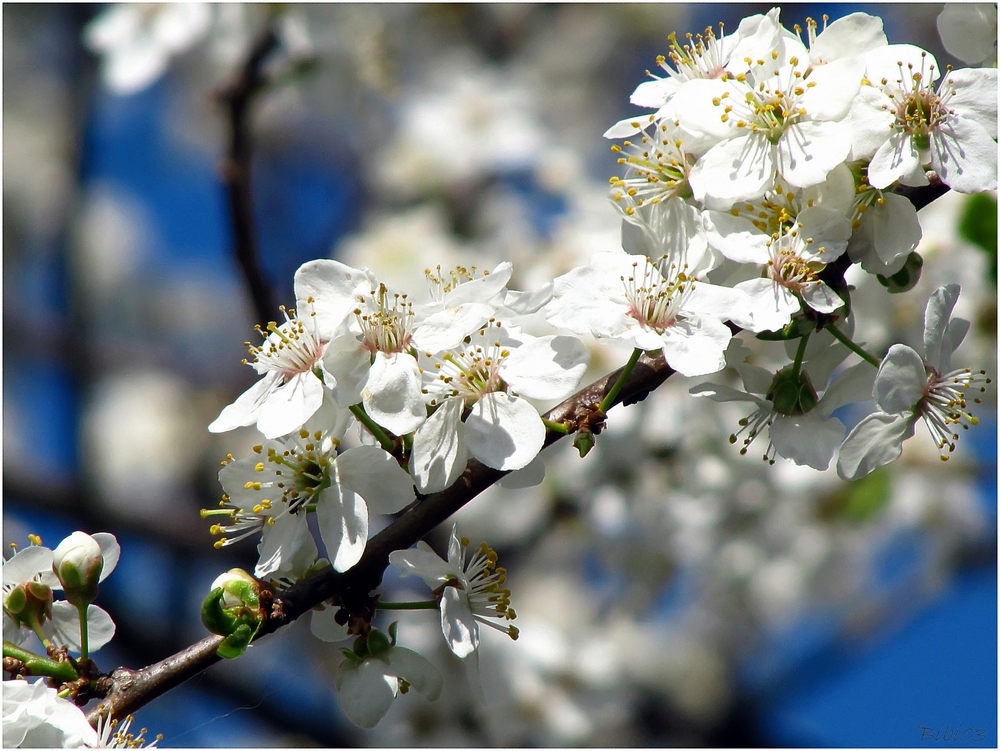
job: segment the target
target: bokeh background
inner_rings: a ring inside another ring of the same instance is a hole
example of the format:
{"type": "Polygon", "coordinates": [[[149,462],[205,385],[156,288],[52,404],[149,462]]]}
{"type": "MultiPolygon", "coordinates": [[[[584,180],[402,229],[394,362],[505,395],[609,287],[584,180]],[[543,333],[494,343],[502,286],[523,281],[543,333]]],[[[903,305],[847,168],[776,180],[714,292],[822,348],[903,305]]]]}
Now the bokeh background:
{"type": "MultiPolygon", "coordinates": [[[[673,378],[644,405],[615,411],[593,454],[582,462],[566,446],[550,451],[546,483],[524,491],[490,490],[458,514],[461,534],[490,542],[508,569],[521,640],[487,632],[480,666],[486,702],[477,703],[466,668],[444,648],[433,614],[401,616],[400,642],[425,654],[446,673],[445,695],[436,703],[404,696],[373,732],[357,731],[341,716],[331,684],[340,655],[298,623],[141,709],[136,723],[165,736],[160,746],[402,745],[407,746],[997,746],[996,408],[991,392],[951,462],[942,465],[929,441],[912,440],[900,461],[849,487],[830,473],[738,456],[725,440],[743,414],[690,398],[686,390],[704,379],[673,378]],[[954,742],[969,729],[984,731],[980,742],[954,742]]],[[[96,655],[101,668],[145,666],[204,636],[198,606],[218,572],[257,560],[251,541],[216,552],[200,510],[218,503],[218,461],[255,443],[253,429],[212,436],[206,425],[255,378],[241,362],[255,319],[235,259],[220,168],[227,124],[211,93],[230,78],[273,7],[216,5],[162,54],[161,74],[123,93],[108,58],[83,45],[87,27],[109,5],[3,5],[3,542],[25,545],[30,531],[52,546],[74,529],[116,533],[124,553],[98,600],[119,625],[115,640],[96,655]]],[[[425,266],[515,264],[514,289],[530,289],[619,242],[620,222],[606,195],[616,165],[602,132],[632,112],[628,96],[667,47],[667,34],[738,22],[768,5],[281,5],[287,76],[259,98],[253,114],[254,194],[263,268],[278,300],[292,305],[292,273],[303,261],[324,256],[371,267],[399,288],[420,288],[425,266]]],[[[964,286],[957,314],[974,321],[958,359],[996,374],[996,199],[948,195],[923,210],[925,274],[914,292],[887,300],[877,285],[858,279],[859,337],[878,351],[894,341],[919,342],[924,303],[935,286],[956,280],[964,286]]],[[[915,42],[957,67],[935,32],[940,5],[805,5],[783,8],[784,25],[861,10],[882,16],[890,43],[915,42]]],[[[593,345],[593,378],[620,366],[624,353],[593,345]]],[[[384,586],[395,600],[419,591],[389,573],[384,586]]]]}

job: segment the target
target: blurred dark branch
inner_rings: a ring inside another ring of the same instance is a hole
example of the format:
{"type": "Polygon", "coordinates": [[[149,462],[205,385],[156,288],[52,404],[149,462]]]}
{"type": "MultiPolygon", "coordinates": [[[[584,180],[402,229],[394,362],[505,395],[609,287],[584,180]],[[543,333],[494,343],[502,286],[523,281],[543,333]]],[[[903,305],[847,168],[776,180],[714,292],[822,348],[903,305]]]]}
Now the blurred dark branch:
{"type": "Polygon", "coordinates": [[[255,96],[264,89],[267,80],[262,70],[268,58],[279,47],[279,41],[270,23],[251,48],[246,61],[234,79],[215,93],[215,99],[227,109],[230,132],[229,150],[222,166],[222,177],[226,187],[233,234],[234,253],[248,287],[257,320],[263,324],[276,318],[278,312],[272,288],[263,274],[260,262],[254,218],[251,176],[252,170],[252,140],[250,134],[250,114],[255,96]]]}

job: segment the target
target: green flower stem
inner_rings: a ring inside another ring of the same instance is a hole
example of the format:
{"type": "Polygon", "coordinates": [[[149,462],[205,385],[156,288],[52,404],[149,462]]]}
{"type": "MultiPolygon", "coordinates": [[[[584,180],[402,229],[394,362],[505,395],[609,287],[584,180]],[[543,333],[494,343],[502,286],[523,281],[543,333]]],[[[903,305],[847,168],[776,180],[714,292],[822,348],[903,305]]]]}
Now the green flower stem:
{"type": "Polygon", "coordinates": [[[439,608],[438,602],[435,600],[430,601],[404,602],[385,602],[379,601],[377,606],[379,609],[400,610],[419,610],[424,609],[431,610],[435,610],[439,608]]]}
{"type": "Polygon", "coordinates": [[[831,323],[824,327],[839,341],[846,347],[873,366],[877,368],[882,364],[879,359],[873,356],[856,344],[849,338],[839,330],[835,324],[831,323]]]}
{"type": "Polygon", "coordinates": [[[386,434],[384,430],[371,419],[364,410],[363,405],[359,403],[350,407],[350,410],[355,416],[368,430],[378,441],[384,450],[391,453],[395,447],[394,441],[386,434]]]}
{"type": "Polygon", "coordinates": [[[89,608],[89,603],[84,603],[77,606],[80,618],[81,642],[81,654],[80,659],[85,660],[89,658],[89,630],[87,616],[89,608]]]}
{"type": "Polygon", "coordinates": [[[46,635],[38,618],[33,616],[28,625],[47,651],[52,650],[53,646],[46,635]]]}
{"type": "Polygon", "coordinates": [[[605,413],[611,408],[642,353],[642,349],[636,348],[630,357],[612,388],[603,399],[599,406],[600,410],[605,413]]]}
{"type": "Polygon", "coordinates": [[[547,420],[543,418],[542,421],[547,430],[555,432],[562,435],[567,435],[570,431],[569,425],[565,422],[555,422],[547,420]]]}
{"type": "Polygon", "coordinates": [[[805,352],[811,332],[804,334],[800,339],[800,342],[798,346],[793,364],[793,368],[792,372],[793,378],[797,379],[800,373],[805,352]]]}
{"type": "Polygon", "coordinates": [[[3,644],[3,656],[13,658],[23,663],[29,674],[52,677],[64,683],[78,679],[79,677],[71,662],[67,661],[60,662],[38,655],[10,642],[5,640],[3,644]]]}

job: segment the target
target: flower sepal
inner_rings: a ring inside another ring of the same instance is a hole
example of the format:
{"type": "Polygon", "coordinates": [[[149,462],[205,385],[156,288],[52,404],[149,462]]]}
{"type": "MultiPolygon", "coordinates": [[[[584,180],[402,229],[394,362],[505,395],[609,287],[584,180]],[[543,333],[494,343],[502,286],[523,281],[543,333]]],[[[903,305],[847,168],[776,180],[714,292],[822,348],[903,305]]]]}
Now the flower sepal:
{"type": "Polygon", "coordinates": [[[816,405],[818,401],[817,393],[807,372],[801,370],[796,374],[792,365],[778,371],[775,375],[765,397],[772,402],[775,413],[788,416],[801,415],[810,412],[816,405]]]}
{"type": "Polygon", "coordinates": [[[201,615],[202,621],[208,630],[225,637],[217,650],[218,656],[228,659],[239,657],[247,648],[260,629],[265,617],[261,604],[261,583],[242,569],[235,568],[218,577],[213,584],[211,591],[202,604],[201,615]]]}
{"type": "Polygon", "coordinates": [[[766,330],[755,333],[756,339],[763,341],[786,341],[800,338],[812,332],[816,329],[816,321],[809,316],[804,315],[800,315],[792,318],[790,322],[781,328],[774,330],[766,330]]]}
{"type": "Polygon", "coordinates": [[[920,281],[923,262],[922,256],[915,252],[910,252],[902,268],[897,272],[887,277],[880,274],[876,274],[877,281],[887,289],[890,294],[902,293],[910,290],[920,281]]]}

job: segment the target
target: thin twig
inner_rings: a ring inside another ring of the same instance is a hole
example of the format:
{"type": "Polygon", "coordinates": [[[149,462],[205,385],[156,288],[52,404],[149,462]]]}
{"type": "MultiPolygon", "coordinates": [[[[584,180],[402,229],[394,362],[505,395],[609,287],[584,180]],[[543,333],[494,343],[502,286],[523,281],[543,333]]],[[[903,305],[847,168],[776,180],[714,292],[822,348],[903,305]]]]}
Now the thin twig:
{"type": "Polygon", "coordinates": [[[254,220],[251,178],[252,164],[252,139],[250,133],[250,110],[256,94],[262,90],[266,81],[262,71],[265,60],[278,48],[279,40],[269,23],[251,49],[246,61],[235,80],[215,93],[215,99],[227,109],[230,132],[229,150],[222,166],[222,178],[226,186],[233,236],[233,251],[247,285],[257,319],[261,324],[275,319],[278,313],[272,288],[265,277],[261,268],[254,220]]]}

